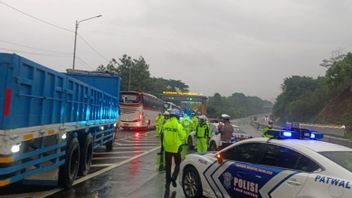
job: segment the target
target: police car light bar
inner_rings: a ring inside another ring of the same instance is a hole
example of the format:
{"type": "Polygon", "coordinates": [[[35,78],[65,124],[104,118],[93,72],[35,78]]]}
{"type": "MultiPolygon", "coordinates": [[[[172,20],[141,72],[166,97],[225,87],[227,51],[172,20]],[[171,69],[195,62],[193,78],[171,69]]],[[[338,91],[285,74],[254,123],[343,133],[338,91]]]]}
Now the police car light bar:
{"type": "Polygon", "coordinates": [[[287,129],[281,130],[272,129],[268,131],[268,134],[272,136],[275,139],[309,139],[316,140],[321,139],[323,138],[323,134],[314,131],[310,131],[306,129],[302,130],[285,130],[287,129]]]}

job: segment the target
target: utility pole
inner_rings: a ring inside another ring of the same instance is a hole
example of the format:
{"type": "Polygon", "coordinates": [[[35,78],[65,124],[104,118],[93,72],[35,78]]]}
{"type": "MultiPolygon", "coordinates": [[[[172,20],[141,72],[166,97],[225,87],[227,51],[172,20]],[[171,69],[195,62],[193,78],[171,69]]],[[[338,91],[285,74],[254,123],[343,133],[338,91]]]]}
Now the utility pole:
{"type": "Polygon", "coordinates": [[[72,69],[75,70],[75,66],[76,52],[76,48],[77,34],[78,26],[79,24],[77,20],[76,21],[75,28],[75,32],[74,45],[73,60],[73,64],[72,69]]]}
{"type": "Polygon", "coordinates": [[[78,21],[79,20],[76,20],[75,27],[75,31],[74,46],[73,59],[73,63],[72,68],[74,71],[75,67],[76,51],[77,39],[77,33],[79,25],[79,23],[83,22],[84,21],[90,20],[96,18],[102,17],[102,15],[99,15],[92,17],[78,21]]]}

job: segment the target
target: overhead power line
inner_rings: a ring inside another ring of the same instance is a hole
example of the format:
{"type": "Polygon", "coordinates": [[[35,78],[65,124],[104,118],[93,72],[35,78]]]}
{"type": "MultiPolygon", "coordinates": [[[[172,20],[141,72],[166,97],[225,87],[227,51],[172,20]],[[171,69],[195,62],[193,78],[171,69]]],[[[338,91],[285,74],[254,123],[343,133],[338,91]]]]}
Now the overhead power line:
{"type": "MultiPolygon", "coordinates": [[[[11,53],[26,54],[42,56],[53,57],[61,58],[63,57],[72,58],[67,56],[69,55],[60,55],[50,54],[34,52],[28,51],[18,50],[7,48],[0,47],[0,51],[1,50],[11,53]]],[[[90,69],[92,70],[96,70],[97,69],[93,67],[89,64],[85,60],[80,57],[77,57],[78,60],[90,69]]]]}
{"type": "MultiPolygon", "coordinates": [[[[73,33],[75,32],[67,28],[63,27],[37,17],[32,15],[17,8],[9,4],[4,2],[5,1],[0,0],[0,4],[1,4],[7,7],[28,17],[45,24],[50,26],[67,32],[73,33]]],[[[104,60],[108,62],[109,60],[90,44],[85,38],[78,34],[78,37],[93,51],[100,57],[104,60]]],[[[40,54],[44,56],[52,56],[54,55],[48,54],[39,53],[33,52],[29,52],[14,50],[9,50],[5,48],[0,48],[1,49],[9,51],[16,51],[22,53],[35,54],[39,55],[40,54]]],[[[26,46],[24,45],[6,41],[5,42],[14,44],[15,45],[22,45],[22,47],[25,47],[38,50],[45,51],[50,51],[54,52],[53,50],[49,50],[41,48],[37,48],[29,46],[26,46]]],[[[66,54],[66,52],[61,53],[64,54],[66,54]]],[[[81,60],[83,63],[82,59],[81,60]]]]}
{"type": "Polygon", "coordinates": [[[9,4],[2,1],[0,1],[0,5],[1,4],[18,12],[26,16],[36,20],[38,21],[46,24],[56,28],[67,32],[74,33],[73,31],[67,28],[63,27],[57,25],[47,21],[39,18],[30,14],[27,13],[10,5],[9,4]]]}
{"type": "Polygon", "coordinates": [[[73,53],[69,52],[65,52],[59,51],[48,49],[34,47],[26,45],[25,45],[18,43],[2,40],[0,40],[0,42],[5,43],[12,45],[18,46],[26,48],[31,49],[42,51],[54,53],[56,53],[70,55],[73,53]]]}
{"type": "Polygon", "coordinates": [[[19,50],[12,49],[0,47],[0,50],[2,50],[10,52],[21,53],[30,54],[37,55],[46,56],[57,57],[62,56],[60,57],[64,56],[68,56],[69,55],[61,54],[52,54],[51,52],[51,54],[36,52],[27,51],[19,50]]]}
{"type": "Polygon", "coordinates": [[[78,34],[78,37],[92,50],[104,60],[108,62],[109,60],[97,50],[83,37],[81,36],[83,35],[78,34]]]}

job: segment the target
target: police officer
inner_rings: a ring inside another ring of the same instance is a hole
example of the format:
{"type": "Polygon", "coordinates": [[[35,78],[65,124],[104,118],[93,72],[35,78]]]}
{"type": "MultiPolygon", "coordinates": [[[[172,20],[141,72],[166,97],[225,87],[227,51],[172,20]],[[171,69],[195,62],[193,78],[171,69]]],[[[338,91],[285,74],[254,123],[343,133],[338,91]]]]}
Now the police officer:
{"type": "Polygon", "coordinates": [[[189,118],[187,114],[184,114],[183,117],[182,117],[180,122],[183,127],[185,132],[186,132],[186,136],[188,136],[191,131],[192,120],[189,118]]]}
{"type": "Polygon", "coordinates": [[[179,112],[177,109],[174,109],[170,111],[170,117],[163,126],[162,130],[164,138],[163,139],[163,144],[165,152],[166,175],[166,183],[165,187],[167,191],[168,190],[170,186],[170,182],[175,188],[177,185],[176,180],[179,172],[181,160],[181,151],[182,147],[181,147],[185,140],[186,136],[185,131],[184,131],[182,126],[179,122],[178,120],[179,112]],[[172,175],[171,177],[171,172],[172,158],[174,158],[175,164],[175,168],[172,175]]]}
{"type": "Polygon", "coordinates": [[[156,126],[156,132],[157,136],[160,136],[160,132],[162,125],[164,121],[164,116],[160,113],[159,113],[155,120],[156,126]]]}
{"type": "Polygon", "coordinates": [[[197,126],[198,126],[199,121],[196,115],[196,113],[193,113],[192,116],[192,131],[195,131],[197,126]]]}
{"type": "Polygon", "coordinates": [[[273,128],[272,125],[273,124],[270,120],[267,126],[263,128],[263,133],[262,137],[270,138],[274,137],[270,135],[269,136],[268,131],[273,128]]]}
{"type": "Polygon", "coordinates": [[[207,121],[207,118],[203,115],[199,117],[199,123],[196,129],[197,145],[197,152],[199,153],[203,153],[207,152],[207,147],[209,137],[210,138],[212,131],[211,133],[211,129],[207,121]]]}
{"type": "Polygon", "coordinates": [[[167,111],[165,111],[162,117],[159,121],[160,122],[159,125],[160,123],[159,130],[157,132],[158,136],[160,136],[161,145],[160,152],[158,154],[160,155],[159,162],[159,171],[161,171],[165,169],[164,164],[164,154],[163,137],[163,132],[162,128],[165,123],[168,119],[170,115],[171,114],[167,111]]]}
{"type": "Polygon", "coordinates": [[[219,131],[221,135],[220,137],[221,143],[221,148],[224,148],[230,145],[231,144],[232,136],[232,135],[234,131],[233,127],[230,122],[230,116],[226,114],[221,114],[222,122],[223,123],[219,124],[219,131]]]}

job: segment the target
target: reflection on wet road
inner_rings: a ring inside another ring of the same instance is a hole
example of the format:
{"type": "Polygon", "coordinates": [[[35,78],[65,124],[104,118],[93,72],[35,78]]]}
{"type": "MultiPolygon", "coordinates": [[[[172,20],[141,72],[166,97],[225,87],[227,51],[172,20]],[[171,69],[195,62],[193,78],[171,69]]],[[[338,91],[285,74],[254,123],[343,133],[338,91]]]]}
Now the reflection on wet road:
{"type": "MultiPolygon", "coordinates": [[[[94,154],[92,169],[87,176],[77,179],[73,188],[69,190],[54,188],[25,187],[20,185],[13,186],[7,190],[14,197],[48,197],[59,198],[63,197],[67,198],[80,197],[90,198],[101,197],[105,198],[112,197],[137,198],[141,197],[146,198],[153,197],[165,197],[165,173],[158,171],[156,163],[158,155],[160,142],[154,131],[142,132],[123,131],[118,133],[113,151],[106,153],[104,148],[96,150],[94,154]],[[26,193],[24,194],[14,194],[16,193],[26,193]]],[[[249,124],[249,118],[232,121],[239,126],[242,131],[254,136],[260,136],[261,132],[257,130],[249,124]]],[[[184,196],[181,186],[178,184],[177,188],[170,187],[170,192],[166,197],[172,197],[183,198],[184,196]]]]}

